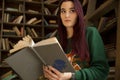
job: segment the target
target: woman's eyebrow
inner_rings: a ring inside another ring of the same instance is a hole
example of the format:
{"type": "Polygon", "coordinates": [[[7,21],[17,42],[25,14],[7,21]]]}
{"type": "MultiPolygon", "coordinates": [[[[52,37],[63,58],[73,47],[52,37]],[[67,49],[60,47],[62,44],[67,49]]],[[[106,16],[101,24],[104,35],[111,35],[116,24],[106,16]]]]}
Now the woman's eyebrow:
{"type": "Polygon", "coordinates": [[[73,7],[69,8],[72,9],[76,9],[73,7]]]}
{"type": "MultiPolygon", "coordinates": [[[[71,9],[76,9],[74,7],[70,7],[72,8],[68,8],[71,9]]],[[[65,8],[61,8],[61,10],[65,10],[65,8]]]]}
{"type": "Polygon", "coordinates": [[[66,8],[61,8],[61,10],[64,10],[66,8]]]}

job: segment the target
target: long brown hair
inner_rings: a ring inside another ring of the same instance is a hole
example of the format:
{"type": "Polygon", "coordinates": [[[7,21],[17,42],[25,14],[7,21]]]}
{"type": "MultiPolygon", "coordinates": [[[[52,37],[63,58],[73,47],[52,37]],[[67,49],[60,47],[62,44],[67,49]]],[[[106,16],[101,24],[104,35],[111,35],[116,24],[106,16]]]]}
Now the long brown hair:
{"type": "Polygon", "coordinates": [[[72,46],[73,52],[80,56],[81,60],[88,60],[89,58],[89,52],[87,43],[85,34],[86,30],[85,27],[86,29],[85,24],[85,22],[83,16],[84,18],[83,10],[81,4],[79,0],[61,0],[60,4],[59,5],[58,20],[58,27],[59,25],[58,29],[58,33],[60,38],[60,42],[64,50],[66,50],[67,44],[67,34],[65,26],[63,25],[61,20],[60,13],[61,4],[66,1],[72,1],[74,4],[75,10],[78,16],[78,18],[76,19],[78,19],[76,23],[73,28],[74,30],[73,36],[72,39],[72,46]]]}

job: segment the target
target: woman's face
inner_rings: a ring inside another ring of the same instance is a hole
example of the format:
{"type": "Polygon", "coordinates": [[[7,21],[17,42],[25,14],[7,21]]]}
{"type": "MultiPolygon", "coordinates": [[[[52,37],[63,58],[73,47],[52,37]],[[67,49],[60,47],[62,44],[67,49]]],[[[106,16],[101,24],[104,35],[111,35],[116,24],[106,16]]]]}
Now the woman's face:
{"type": "Polygon", "coordinates": [[[77,20],[77,14],[75,10],[74,5],[72,1],[66,1],[62,3],[61,8],[60,15],[63,25],[67,28],[73,28],[73,27],[75,24],[77,20]]]}

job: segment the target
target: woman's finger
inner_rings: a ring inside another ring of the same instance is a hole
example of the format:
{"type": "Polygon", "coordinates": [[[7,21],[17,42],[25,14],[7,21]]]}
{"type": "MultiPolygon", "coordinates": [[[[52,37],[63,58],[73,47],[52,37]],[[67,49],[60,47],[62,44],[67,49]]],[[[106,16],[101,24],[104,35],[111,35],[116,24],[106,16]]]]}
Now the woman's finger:
{"type": "Polygon", "coordinates": [[[51,66],[48,66],[50,70],[56,74],[58,76],[62,75],[61,74],[61,72],[60,72],[56,69],[51,66]]]}
{"type": "Polygon", "coordinates": [[[53,71],[47,67],[44,67],[44,73],[45,77],[50,79],[54,79],[58,80],[60,78],[54,73],[53,72],[53,71]]]}

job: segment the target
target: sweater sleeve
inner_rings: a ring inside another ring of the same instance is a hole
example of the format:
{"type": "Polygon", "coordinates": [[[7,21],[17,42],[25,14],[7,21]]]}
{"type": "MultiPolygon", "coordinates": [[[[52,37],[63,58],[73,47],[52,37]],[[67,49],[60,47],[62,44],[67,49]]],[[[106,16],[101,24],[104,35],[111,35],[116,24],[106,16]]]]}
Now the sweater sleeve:
{"type": "Polygon", "coordinates": [[[90,67],[81,69],[81,70],[75,72],[75,76],[76,80],[106,80],[109,70],[109,67],[105,53],[104,46],[103,42],[99,33],[96,28],[92,27],[88,27],[87,30],[86,35],[89,48],[90,56],[90,60],[91,58],[90,63],[90,67]]]}

